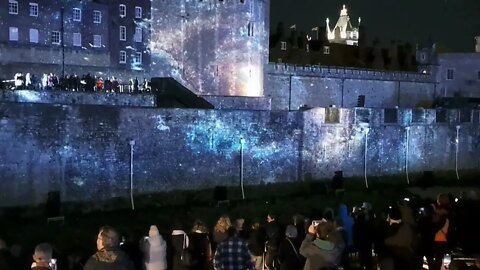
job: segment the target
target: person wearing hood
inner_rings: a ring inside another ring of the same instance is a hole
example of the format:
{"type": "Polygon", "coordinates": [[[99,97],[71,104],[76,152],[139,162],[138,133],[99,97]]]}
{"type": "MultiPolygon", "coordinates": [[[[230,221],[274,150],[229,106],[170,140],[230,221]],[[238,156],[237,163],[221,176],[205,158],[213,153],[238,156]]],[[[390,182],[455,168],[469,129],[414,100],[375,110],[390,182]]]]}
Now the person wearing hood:
{"type": "Polygon", "coordinates": [[[297,228],[293,225],[287,225],[285,232],[285,237],[280,243],[278,255],[278,259],[280,263],[280,270],[297,270],[301,269],[302,265],[302,258],[299,254],[298,249],[299,251],[299,247],[295,243],[295,239],[297,236],[297,228]]]}
{"type": "Polygon", "coordinates": [[[348,207],[344,204],[340,204],[339,208],[338,217],[342,222],[343,226],[342,227],[344,232],[346,248],[347,250],[351,250],[353,247],[353,232],[354,220],[349,214],[348,207]]]}
{"type": "Polygon", "coordinates": [[[167,270],[166,251],[166,243],[162,237],[159,233],[158,229],[155,225],[151,225],[149,232],[149,235],[147,240],[148,244],[148,248],[146,251],[145,262],[146,270],[167,270]]]}
{"type": "Polygon", "coordinates": [[[97,247],[97,252],[93,255],[90,258],[85,265],[84,270],[134,270],[134,266],[133,263],[124,252],[120,250],[119,245],[119,235],[116,230],[109,226],[104,226],[100,228],[96,241],[97,247]]]}
{"type": "Polygon", "coordinates": [[[303,269],[306,270],[316,270],[326,268],[336,268],[340,262],[342,252],[344,248],[344,244],[342,238],[335,229],[333,223],[323,220],[316,226],[312,223],[308,229],[308,233],[301,245],[300,250],[300,254],[306,258],[306,262],[303,269]]]}

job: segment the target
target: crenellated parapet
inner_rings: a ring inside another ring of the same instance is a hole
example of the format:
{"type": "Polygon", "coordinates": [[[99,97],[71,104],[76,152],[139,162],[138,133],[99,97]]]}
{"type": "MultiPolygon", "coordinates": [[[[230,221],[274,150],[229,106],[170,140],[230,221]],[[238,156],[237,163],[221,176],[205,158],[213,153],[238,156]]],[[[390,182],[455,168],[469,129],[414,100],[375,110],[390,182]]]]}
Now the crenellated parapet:
{"type": "Polygon", "coordinates": [[[343,67],[312,65],[303,66],[287,64],[269,63],[266,67],[266,74],[280,74],[298,76],[312,76],[325,77],[349,79],[382,80],[380,81],[398,81],[421,82],[428,82],[435,83],[435,74],[410,72],[392,71],[386,71],[371,69],[343,67]]]}

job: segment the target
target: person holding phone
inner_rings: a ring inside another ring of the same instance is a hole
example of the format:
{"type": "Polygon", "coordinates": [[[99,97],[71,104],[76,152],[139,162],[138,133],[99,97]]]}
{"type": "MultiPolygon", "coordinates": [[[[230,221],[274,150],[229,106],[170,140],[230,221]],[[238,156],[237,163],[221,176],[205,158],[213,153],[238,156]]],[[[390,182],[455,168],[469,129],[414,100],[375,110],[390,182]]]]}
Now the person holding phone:
{"type": "Polygon", "coordinates": [[[341,255],[345,245],[341,235],[336,231],[332,222],[323,220],[314,220],[308,229],[308,233],[301,245],[299,253],[307,259],[303,270],[334,269],[340,264],[341,255]]]}

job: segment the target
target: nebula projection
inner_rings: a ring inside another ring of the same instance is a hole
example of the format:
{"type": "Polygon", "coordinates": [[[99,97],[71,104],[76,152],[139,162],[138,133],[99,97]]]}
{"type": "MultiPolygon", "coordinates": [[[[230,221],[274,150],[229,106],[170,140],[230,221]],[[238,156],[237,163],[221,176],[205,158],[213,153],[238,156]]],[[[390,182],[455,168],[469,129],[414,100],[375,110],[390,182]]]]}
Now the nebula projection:
{"type": "Polygon", "coordinates": [[[181,0],[177,1],[159,0],[152,0],[152,28],[150,49],[152,60],[152,77],[173,77],[197,94],[208,95],[241,96],[263,96],[263,69],[268,60],[268,50],[269,18],[268,14],[269,4],[268,0],[181,0]]]}

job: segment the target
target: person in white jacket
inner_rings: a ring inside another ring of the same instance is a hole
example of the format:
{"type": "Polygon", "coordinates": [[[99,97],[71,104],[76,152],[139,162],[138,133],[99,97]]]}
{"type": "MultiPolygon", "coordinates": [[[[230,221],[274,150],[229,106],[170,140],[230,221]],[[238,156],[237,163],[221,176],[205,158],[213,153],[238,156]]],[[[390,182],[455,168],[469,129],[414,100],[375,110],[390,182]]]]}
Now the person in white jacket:
{"type": "Polygon", "coordinates": [[[159,233],[158,228],[154,225],[150,226],[148,241],[149,247],[147,251],[146,251],[148,255],[146,261],[145,259],[146,270],[167,270],[166,251],[166,243],[162,237],[159,233]]]}

